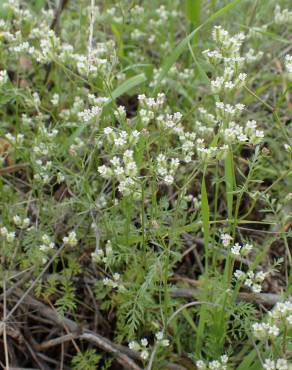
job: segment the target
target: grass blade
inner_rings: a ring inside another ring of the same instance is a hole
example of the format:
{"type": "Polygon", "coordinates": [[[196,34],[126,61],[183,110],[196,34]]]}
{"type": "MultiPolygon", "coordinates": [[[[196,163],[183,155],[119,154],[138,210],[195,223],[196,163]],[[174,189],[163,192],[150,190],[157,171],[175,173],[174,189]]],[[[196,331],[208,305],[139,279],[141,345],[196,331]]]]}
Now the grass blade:
{"type": "MultiPolygon", "coordinates": [[[[186,0],[186,13],[187,17],[191,23],[192,28],[196,28],[197,27],[200,25],[201,11],[202,5],[202,1],[200,0],[186,0]]],[[[198,40],[199,34],[197,33],[194,37],[194,42],[197,42],[198,40]]]]}
{"type": "Polygon", "coordinates": [[[141,84],[147,80],[147,79],[144,73],[140,73],[142,74],[139,74],[130,78],[124,82],[113,91],[111,95],[111,100],[107,103],[109,103],[120,96],[128,92],[133,88],[141,84]]]}
{"type": "Polygon", "coordinates": [[[202,218],[204,231],[204,235],[205,255],[205,266],[206,272],[208,275],[208,261],[209,251],[210,223],[210,216],[209,205],[206,187],[205,180],[205,173],[203,176],[201,190],[201,206],[202,218]]]}
{"type": "Polygon", "coordinates": [[[229,150],[227,156],[226,156],[224,165],[225,171],[225,176],[226,192],[226,196],[228,212],[228,216],[229,220],[232,220],[233,206],[233,193],[235,184],[234,177],[233,159],[233,155],[231,150],[229,150]]]}

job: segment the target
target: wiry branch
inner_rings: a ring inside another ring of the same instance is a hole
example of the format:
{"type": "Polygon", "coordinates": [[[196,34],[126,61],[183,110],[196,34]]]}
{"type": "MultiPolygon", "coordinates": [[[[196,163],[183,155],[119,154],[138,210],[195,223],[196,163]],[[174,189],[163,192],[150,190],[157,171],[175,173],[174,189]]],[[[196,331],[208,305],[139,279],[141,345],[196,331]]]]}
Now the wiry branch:
{"type": "MultiPolygon", "coordinates": [[[[133,370],[142,370],[131,358],[140,359],[140,356],[136,353],[121,345],[117,346],[108,339],[90,330],[81,328],[75,321],[61,316],[51,308],[47,306],[43,303],[35,299],[30,296],[26,296],[22,301],[31,308],[38,311],[38,314],[49,319],[57,325],[61,327],[66,327],[70,332],[69,334],[46,342],[42,344],[35,344],[35,350],[43,350],[66,341],[77,339],[89,341],[105,352],[110,353],[123,368],[133,370]]],[[[20,299],[24,293],[18,289],[14,292],[20,299]]]]}

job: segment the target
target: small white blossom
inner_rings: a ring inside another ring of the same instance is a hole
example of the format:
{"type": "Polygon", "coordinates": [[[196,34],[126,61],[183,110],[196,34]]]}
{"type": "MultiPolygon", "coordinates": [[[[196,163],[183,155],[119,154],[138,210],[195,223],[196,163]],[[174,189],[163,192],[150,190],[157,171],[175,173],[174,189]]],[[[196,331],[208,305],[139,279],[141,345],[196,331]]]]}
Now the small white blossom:
{"type": "Polygon", "coordinates": [[[75,231],[72,231],[68,234],[69,235],[63,238],[63,242],[64,244],[69,246],[72,247],[76,246],[78,242],[78,240],[77,240],[75,231]]]}

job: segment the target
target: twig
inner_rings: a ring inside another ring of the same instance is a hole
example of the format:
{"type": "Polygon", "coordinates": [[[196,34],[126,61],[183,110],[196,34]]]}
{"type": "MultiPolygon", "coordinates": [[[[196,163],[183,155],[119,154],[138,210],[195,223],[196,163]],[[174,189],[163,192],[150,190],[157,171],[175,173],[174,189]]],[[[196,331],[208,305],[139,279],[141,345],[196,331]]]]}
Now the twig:
{"type": "Polygon", "coordinates": [[[73,339],[75,339],[79,338],[79,335],[77,334],[71,333],[60,337],[49,340],[45,342],[39,343],[41,344],[37,343],[34,344],[34,348],[38,351],[44,351],[48,349],[57,345],[59,345],[65,342],[70,341],[73,339]]]}
{"type": "Polygon", "coordinates": [[[23,164],[18,164],[5,167],[0,169],[0,175],[5,175],[3,174],[12,173],[21,170],[25,169],[25,168],[30,165],[27,163],[21,163],[23,164]]]}
{"type": "Polygon", "coordinates": [[[9,370],[37,370],[39,369],[31,368],[26,368],[14,367],[10,367],[9,370]]]}
{"type": "MultiPolygon", "coordinates": [[[[22,285],[27,278],[28,276],[27,274],[21,279],[20,279],[10,287],[10,288],[6,290],[5,295],[6,299],[12,294],[14,289],[22,285]]],[[[0,294],[0,302],[3,298],[4,300],[4,290],[3,293],[0,294]]],[[[19,274],[15,275],[17,276],[21,275],[19,274]]]]}
{"type": "Polygon", "coordinates": [[[96,344],[98,347],[112,354],[116,357],[117,362],[119,363],[126,369],[140,370],[142,369],[138,366],[137,366],[135,362],[126,355],[120,352],[108,341],[104,341],[105,338],[103,338],[93,333],[88,332],[81,335],[79,339],[84,339],[96,344]]]}
{"type": "Polygon", "coordinates": [[[187,368],[183,366],[172,363],[167,363],[165,369],[166,370],[187,370],[187,368]]]}
{"type": "MultiPolygon", "coordinates": [[[[40,280],[47,270],[48,268],[54,260],[61,252],[65,246],[65,244],[64,243],[52,257],[47,264],[40,274],[38,276],[31,285],[23,294],[15,305],[6,317],[6,321],[11,317],[16,310],[21,304],[28,295],[33,289],[36,285],[39,280],[40,280]]],[[[1,333],[1,326],[0,328],[0,335],[1,333]]]]}
{"type": "Polygon", "coordinates": [[[28,342],[29,341],[24,341],[25,344],[32,357],[38,366],[40,370],[49,370],[48,366],[44,363],[40,361],[37,357],[37,355],[34,351],[31,346],[28,342]]]}
{"type": "MultiPolygon", "coordinates": [[[[74,335],[80,339],[89,341],[94,344],[99,348],[108,353],[110,353],[115,357],[116,361],[126,369],[133,370],[142,370],[129,356],[131,353],[131,357],[140,359],[140,356],[135,352],[130,350],[125,347],[118,345],[116,345],[106,338],[90,330],[86,329],[82,330],[78,324],[72,320],[65,317],[61,317],[52,309],[41,302],[36,300],[30,296],[26,295],[22,300],[31,307],[38,310],[39,315],[45,316],[45,317],[50,319],[56,324],[62,327],[67,327],[70,332],[74,334],[72,337],[62,336],[67,338],[72,341],[74,335]]],[[[18,289],[14,292],[18,297],[23,297],[23,292],[18,289]]]]}
{"type": "Polygon", "coordinates": [[[61,15],[64,9],[69,1],[70,0],[60,0],[59,5],[55,12],[54,17],[50,26],[50,27],[53,31],[56,27],[59,21],[61,15]]]}

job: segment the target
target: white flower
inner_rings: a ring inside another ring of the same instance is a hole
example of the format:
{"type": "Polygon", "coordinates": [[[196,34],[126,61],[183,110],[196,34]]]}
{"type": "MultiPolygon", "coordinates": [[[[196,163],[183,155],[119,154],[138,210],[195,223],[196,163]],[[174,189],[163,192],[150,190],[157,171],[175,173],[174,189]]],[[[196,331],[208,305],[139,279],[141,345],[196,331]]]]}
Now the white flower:
{"type": "Polygon", "coordinates": [[[206,365],[202,360],[198,360],[197,362],[196,360],[196,365],[198,369],[199,370],[207,370],[207,366],[206,365]]]}
{"type": "Polygon", "coordinates": [[[12,232],[8,232],[6,236],[6,239],[8,243],[10,243],[14,241],[16,234],[14,231],[12,232]]]}
{"type": "Polygon", "coordinates": [[[140,345],[135,341],[131,341],[128,346],[129,346],[130,349],[135,351],[139,351],[140,347],[140,345]]]}
{"type": "Polygon", "coordinates": [[[143,347],[147,347],[148,343],[148,340],[146,338],[142,338],[141,340],[141,344],[143,347]]]}
{"type": "Polygon", "coordinates": [[[266,370],[276,370],[276,365],[275,361],[270,359],[266,359],[264,362],[263,367],[266,370]]]}
{"type": "Polygon", "coordinates": [[[120,274],[118,273],[114,273],[113,275],[113,279],[116,281],[118,281],[120,278],[120,274]]]}
{"type": "Polygon", "coordinates": [[[160,331],[156,333],[155,336],[157,340],[162,340],[164,335],[163,336],[163,332],[161,331],[160,331]]]}
{"type": "Polygon", "coordinates": [[[234,273],[235,278],[238,280],[244,280],[246,276],[246,275],[243,271],[239,270],[236,270],[234,273]]]}
{"type": "Polygon", "coordinates": [[[59,94],[55,93],[56,94],[53,94],[51,101],[51,102],[53,106],[57,106],[59,103],[59,94]]]}
{"type": "Polygon", "coordinates": [[[224,247],[228,247],[230,244],[230,242],[234,239],[231,237],[232,236],[226,233],[222,233],[220,237],[222,241],[222,243],[224,247]]]}
{"type": "Polygon", "coordinates": [[[98,171],[101,176],[105,178],[110,178],[112,174],[112,170],[108,167],[104,165],[98,167],[98,171]]]}
{"type": "Polygon", "coordinates": [[[246,243],[242,248],[242,249],[241,251],[243,255],[247,255],[253,248],[253,245],[251,244],[246,243]]]}
{"type": "Polygon", "coordinates": [[[286,359],[278,359],[276,363],[276,366],[277,370],[288,370],[289,368],[289,367],[288,363],[286,359]]]}
{"type": "Polygon", "coordinates": [[[292,302],[288,301],[284,302],[278,302],[271,312],[269,312],[270,317],[274,320],[278,322],[279,320],[279,322],[286,319],[286,318],[291,316],[292,314],[292,302]]]}
{"type": "Polygon", "coordinates": [[[109,134],[113,133],[113,129],[110,127],[106,127],[105,129],[104,127],[104,133],[107,135],[111,135],[109,134]]]}
{"type": "Polygon", "coordinates": [[[0,73],[0,86],[4,85],[8,80],[8,75],[6,70],[1,70],[0,73]]]}
{"type": "Polygon", "coordinates": [[[13,221],[16,226],[20,226],[22,222],[21,218],[17,215],[16,214],[13,218],[13,221]]]}
{"type": "Polygon", "coordinates": [[[252,291],[255,293],[260,293],[262,289],[261,285],[259,284],[253,284],[251,287],[252,291]]]}
{"type": "Polygon", "coordinates": [[[174,181],[174,177],[171,175],[166,175],[164,178],[165,183],[169,185],[171,185],[174,181]]]}
{"type": "Polygon", "coordinates": [[[275,325],[271,325],[267,323],[256,323],[252,325],[254,335],[256,338],[261,340],[272,339],[276,338],[279,334],[280,333],[280,329],[275,325]]]}
{"type": "Polygon", "coordinates": [[[274,16],[275,23],[280,25],[292,23],[292,11],[287,10],[289,9],[283,9],[282,11],[280,5],[277,4],[275,8],[275,13],[274,11],[275,18],[274,16]]]}
{"type": "Polygon", "coordinates": [[[168,339],[164,339],[164,335],[162,331],[160,331],[156,333],[155,336],[158,342],[162,347],[166,347],[169,346],[170,343],[168,339]]]}
{"type": "MultiPolygon", "coordinates": [[[[285,67],[288,73],[292,73],[292,55],[289,55],[289,54],[285,56],[285,67]]],[[[292,11],[291,14],[292,16],[292,11]]]]}
{"type": "Polygon", "coordinates": [[[263,365],[263,369],[268,370],[287,370],[289,369],[289,365],[286,359],[283,359],[282,358],[275,360],[267,359],[265,360],[263,365]]]}
{"type": "Polygon", "coordinates": [[[69,246],[72,247],[76,246],[78,242],[77,240],[75,231],[71,231],[68,235],[68,236],[63,238],[63,240],[64,244],[69,246]]]}
{"type": "Polygon", "coordinates": [[[1,227],[0,232],[1,236],[5,236],[5,238],[8,232],[7,228],[5,227],[1,227]]]}
{"type": "Polygon", "coordinates": [[[107,278],[103,278],[103,283],[105,286],[109,286],[110,285],[112,281],[108,278],[106,277],[107,278]]]}
{"type": "Polygon", "coordinates": [[[231,253],[236,256],[239,256],[240,254],[241,248],[242,248],[237,242],[231,249],[231,253]]]}

